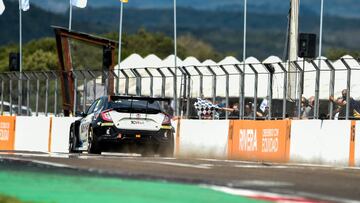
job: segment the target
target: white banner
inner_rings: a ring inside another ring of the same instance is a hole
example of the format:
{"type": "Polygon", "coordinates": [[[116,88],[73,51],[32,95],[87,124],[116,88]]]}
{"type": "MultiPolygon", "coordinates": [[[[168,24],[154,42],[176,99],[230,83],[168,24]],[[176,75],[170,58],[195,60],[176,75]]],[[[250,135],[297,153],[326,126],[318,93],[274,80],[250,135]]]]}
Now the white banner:
{"type": "Polygon", "coordinates": [[[21,5],[20,6],[23,11],[26,11],[30,9],[30,7],[29,0],[20,0],[21,5]]]}
{"type": "Polygon", "coordinates": [[[85,8],[87,5],[87,0],[71,0],[71,4],[74,6],[81,8],[85,8]]]}
{"type": "Polygon", "coordinates": [[[0,0],[0,15],[2,15],[5,9],[5,4],[4,6],[3,0],[0,0]]]}

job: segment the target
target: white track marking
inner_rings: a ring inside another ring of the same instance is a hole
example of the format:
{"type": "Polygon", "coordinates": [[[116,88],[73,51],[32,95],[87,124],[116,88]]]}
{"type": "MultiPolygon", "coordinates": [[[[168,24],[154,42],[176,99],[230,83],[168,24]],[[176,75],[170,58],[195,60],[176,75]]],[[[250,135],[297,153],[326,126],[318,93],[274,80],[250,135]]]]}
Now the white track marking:
{"type": "Polygon", "coordinates": [[[19,158],[9,157],[2,157],[0,156],[1,159],[9,160],[20,161],[28,162],[44,165],[51,166],[59,168],[75,168],[69,165],[56,163],[44,161],[34,160],[23,159],[19,158]]]}
{"type": "Polygon", "coordinates": [[[246,180],[242,181],[232,182],[231,184],[237,187],[255,187],[253,186],[260,187],[289,187],[294,186],[294,184],[289,182],[284,182],[272,181],[254,180],[246,180]]]}
{"type": "Polygon", "coordinates": [[[184,167],[189,168],[206,169],[211,169],[213,165],[209,164],[193,164],[177,163],[172,162],[156,161],[142,161],[145,163],[158,164],[171,166],[184,167]]]}

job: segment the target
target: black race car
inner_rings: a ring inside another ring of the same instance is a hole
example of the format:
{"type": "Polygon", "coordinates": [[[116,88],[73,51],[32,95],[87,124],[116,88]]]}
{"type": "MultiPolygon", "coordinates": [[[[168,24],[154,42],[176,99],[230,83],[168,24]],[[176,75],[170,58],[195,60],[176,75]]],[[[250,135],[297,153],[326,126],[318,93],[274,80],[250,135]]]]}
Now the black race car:
{"type": "Polygon", "coordinates": [[[169,100],[157,98],[128,96],[105,96],[94,101],[85,113],[77,113],[82,118],[71,124],[69,139],[69,153],[86,151],[91,154],[99,154],[103,151],[128,150],[125,152],[138,153],[143,155],[158,154],[161,156],[173,156],[174,148],[174,130],[171,124],[171,116],[166,113],[163,109],[161,103],[169,102],[169,100]]]}

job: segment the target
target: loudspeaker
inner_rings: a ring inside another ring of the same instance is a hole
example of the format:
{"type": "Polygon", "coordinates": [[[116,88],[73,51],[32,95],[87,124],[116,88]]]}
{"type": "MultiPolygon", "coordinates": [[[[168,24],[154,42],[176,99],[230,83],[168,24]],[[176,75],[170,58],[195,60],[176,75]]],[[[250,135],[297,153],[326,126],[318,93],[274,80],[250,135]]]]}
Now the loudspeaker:
{"type": "Polygon", "coordinates": [[[18,53],[10,53],[9,56],[9,70],[12,71],[20,71],[20,54],[18,53]]]}
{"type": "Polygon", "coordinates": [[[104,47],[103,50],[103,68],[107,70],[108,70],[113,63],[112,58],[112,49],[109,47],[104,47]]]}
{"type": "Polygon", "coordinates": [[[306,33],[300,33],[299,37],[298,48],[298,55],[299,57],[311,59],[316,57],[316,38],[317,38],[316,34],[306,33]]]}

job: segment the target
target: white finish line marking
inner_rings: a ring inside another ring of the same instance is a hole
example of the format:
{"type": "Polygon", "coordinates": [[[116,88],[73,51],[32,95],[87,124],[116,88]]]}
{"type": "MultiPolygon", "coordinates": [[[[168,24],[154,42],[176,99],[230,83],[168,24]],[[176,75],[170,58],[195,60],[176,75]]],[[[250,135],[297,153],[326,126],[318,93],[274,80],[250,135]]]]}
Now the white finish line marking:
{"type": "Polygon", "coordinates": [[[209,164],[202,164],[198,165],[192,164],[176,163],[172,162],[154,161],[143,161],[146,163],[159,164],[171,166],[185,167],[189,168],[206,169],[211,169],[213,165],[209,164]]]}

